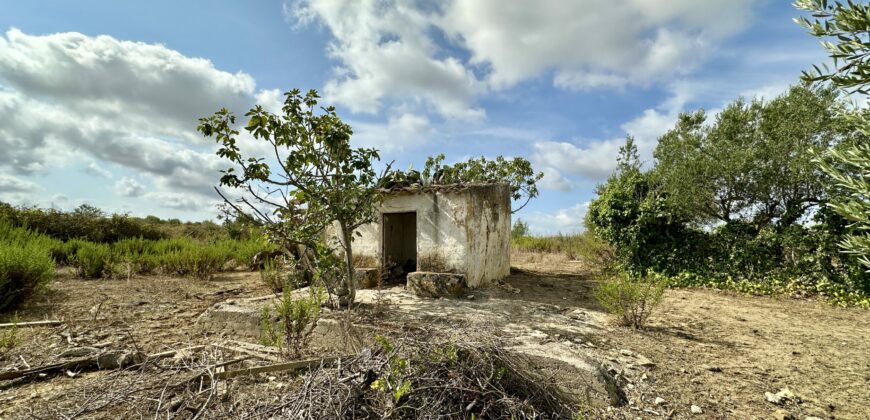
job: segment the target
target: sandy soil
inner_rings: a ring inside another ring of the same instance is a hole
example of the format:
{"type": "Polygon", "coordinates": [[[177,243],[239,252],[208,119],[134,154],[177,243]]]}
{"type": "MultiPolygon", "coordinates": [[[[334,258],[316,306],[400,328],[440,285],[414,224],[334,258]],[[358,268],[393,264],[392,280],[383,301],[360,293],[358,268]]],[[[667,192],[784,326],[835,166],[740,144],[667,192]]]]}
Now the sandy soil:
{"type": "MultiPolygon", "coordinates": [[[[629,400],[623,408],[589,407],[590,418],[781,418],[787,415],[800,420],[808,417],[854,419],[870,418],[870,310],[836,308],[817,301],[752,297],[705,290],[668,290],[660,312],[653,317],[646,332],[612,326],[590,295],[595,281],[583,264],[557,257],[520,255],[514,259],[517,270],[503,285],[472,292],[474,299],[423,301],[395,287],[381,292],[361,291],[359,300],[370,305],[376,298],[389,300],[387,319],[404,324],[446,326],[460,334],[485,330],[508,337],[519,352],[548,358],[577,370],[562,370],[565,377],[599,364],[615,373],[629,400]],[[787,387],[798,396],[778,406],[765,400],[765,392],[774,393],[787,387]],[[699,414],[690,412],[693,404],[703,411],[699,414]]],[[[216,303],[268,294],[255,273],[229,273],[208,282],[174,278],[152,277],[105,281],[82,281],[66,273],[53,284],[52,291],[18,313],[19,320],[61,319],[67,322],[62,327],[20,328],[16,346],[0,354],[0,372],[48,362],[69,347],[83,346],[139,348],[149,353],[212,340],[195,321],[216,303]]],[[[87,372],[72,377],[57,376],[12,387],[0,383],[0,418],[27,418],[27,408],[37,402],[50,402],[104,372],[87,372]]]]}

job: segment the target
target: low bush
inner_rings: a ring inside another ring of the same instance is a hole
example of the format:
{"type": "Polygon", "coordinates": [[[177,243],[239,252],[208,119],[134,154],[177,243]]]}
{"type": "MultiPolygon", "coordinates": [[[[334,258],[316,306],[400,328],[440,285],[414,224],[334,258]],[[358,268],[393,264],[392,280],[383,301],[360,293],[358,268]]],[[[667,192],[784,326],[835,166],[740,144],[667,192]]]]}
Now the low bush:
{"type": "Polygon", "coordinates": [[[325,300],[325,293],[322,287],[311,286],[308,290],[308,295],[303,297],[294,297],[292,287],[285,287],[279,301],[274,304],[274,319],[272,310],[268,306],[264,307],[261,316],[261,342],[265,345],[277,346],[283,350],[288,356],[297,357],[310,340],[312,334],[320,318],[321,307],[325,300]]]}
{"type": "Polygon", "coordinates": [[[52,250],[58,243],[48,238],[20,228],[15,228],[0,219],[0,312],[7,311],[18,306],[34,293],[42,289],[53,279],[55,267],[52,257],[52,250]]]}
{"type": "Polygon", "coordinates": [[[84,242],[78,247],[75,259],[75,264],[80,277],[93,279],[110,276],[115,262],[115,257],[109,245],[96,243],[84,242]]]}
{"type": "Polygon", "coordinates": [[[652,274],[645,278],[639,279],[632,279],[625,275],[616,275],[600,282],[594,291],[595,298],[606,311],[617,316],[620,325],[641,329],[653,311],[661,302],[664,291],[667,286],[667,279],[663,276],[652,274]]]}

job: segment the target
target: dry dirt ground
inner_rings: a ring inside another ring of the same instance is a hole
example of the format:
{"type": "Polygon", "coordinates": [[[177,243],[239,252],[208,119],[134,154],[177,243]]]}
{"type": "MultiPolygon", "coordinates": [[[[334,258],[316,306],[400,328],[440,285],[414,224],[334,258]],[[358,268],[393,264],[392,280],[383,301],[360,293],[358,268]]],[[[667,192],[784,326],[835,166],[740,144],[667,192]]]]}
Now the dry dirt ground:
{"type": "MultiPolygon", "coordinates": [[[[744,419],[789,418],[870,419],[870,310],[836,308],[819,301],[756,297],[704,290],[668,290],[660,311],[651,319],[648,330],[635,331],[613,325],[591,296],[595,280],[583,264],[548,255],[517,255],[514,259],[515,272],[502,285],[472,292],[460,300],[423,300],[406,293],[401,287],[359,292],[363,308],[354,323],[443,329],[463,336],[486,332],[505,338],[513,350],[542,360],[541,368],[566,387],[602,389],[601,383],[589,384],[599,370],[607,371],[627,397],[623,407],[608,407],[600,394],[586,401],[588,418],[725,418],[744,419]],[[765,392],[774,394],[786,387],[795,395],[778,405],[767,401],[765,392]],[[381,313],[376,317],[370,313],[376,308],[381,313]]],[[[81,280],[63,272],[48,292],[17,313],[19,321],[61,319],[63,326],[18,329],[13,347],[0,350],[0,373],[50,363],[68,349],[83,346],[103,348],[136,348],[148,354],[217,340],[217,334],[207,326],[210,313],[230,301],[243,306],[246,299],[269,294],[255,273],[226,273],[209,282],[155,276],[120,280],[81,280]]],[[[109,372],[90,371],[48,376],[25,382],[0,381],[0,418],[32,418],[34,414],[70,414],[109,372]],[[45,407],[62,407],[46,412],[45,407]]],[[[273,377],[237,381],[233,393],[250,392],[251,399],[268,398],[269,393],[281,392],[273,377]]],[[[110,410],[82,417],[112,418],[110,410]]],[[[228,329],[222,338],[232,338],[233,328],[228,329]]]]}

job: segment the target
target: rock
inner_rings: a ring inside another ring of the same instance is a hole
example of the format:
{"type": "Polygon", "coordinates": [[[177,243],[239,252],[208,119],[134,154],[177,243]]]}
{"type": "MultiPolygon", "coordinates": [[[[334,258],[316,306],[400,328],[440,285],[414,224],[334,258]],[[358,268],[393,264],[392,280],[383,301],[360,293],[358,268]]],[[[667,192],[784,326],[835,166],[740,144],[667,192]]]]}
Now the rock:
{"type": "Polygon", "coordinates": [[[628,401],[627,395],[620,385],[617,377],[614,373],[613,369],[608,369],[603,366],[598,366],[596,377],[600,383],[602,383],[608,395],[610,402],[610,406],[615,407],[621,407],[626,405],[628,401]]]}
{"type": "Polygon", "coordinates": [[[98,353],[99,349],[92,347],[75,347],[66,350],[59,355],[60,357],[67,358],[82,357],[87,356],[98,353]]]}
{"type": "Polygon", "coordinates": [[[142,353],[136,351],[118,350],[104,352],[97,357],[97,364],[99,369],[116,369],[144,362],[146,356],[142,353]]]}
{"type": "Polygon", "coordinates": [[[267,261],[283,258],[285,254],[279,250],[272,251],[261,251],[253,256],[250,262],[250,270],[255,271],[262,270],[264,267],[267,261]]]}
{"type": "Polygon", "coordinates": [[[461,274],[445,273],[421,272],[413,272],[408,274],[406,288],[417,296],[433,298],[448,297],[459,297],[467,288],[467,284],[465,276],[461,274]]]}
{"type": "Polygon", "coordinates": [[[636,360],[637,358],[637,363],[639,366],[646,367],[653,367],[657,365],[649,359],[644,356],[640,355],[637,355],[636,360]]]}
{"type": "Polygon", "coordinates": [[[379,270],[375,268],[356,268],[355,273],[356,281],[359,289],[368,289],[377,288],[379,284],[379,270]]]}
{"type": "Polygon", "coordinates": [[[822,418],[814,416],[808,416],[803,419],[805,420],[823,420],[822,418]]]}
{"type": "Polygon", "coordinates": [[[656,397],[654,401],[654,403],[656,406],[660,406],[666,403],[666,401],[665,399],[660,397],[656,397]]]}
{"type": "Polygon", "coordinates": [[[778,409],[772,415],[775,420],[795,420],[794,416],[793,416],[787,411],[783,409],[778,409]]]}
{"type": "Polygon", "coordinates": [[[475,295],[471,294],[469,295],[467,295],[466,298],[468,300],[475,300],[475,295]]]}
{"type": "Polygon", "coordinates": [[[768,402],[778,405],[782,405],[789,401],[799,401],[799,399],[790,389],[786,387],[777,392],[778,393],[765,392],[765,397],[768,402]]]}
{"type": "Polygon", "coordinates": [[[696,414],[702,414],[703,412],[702,408],[696,405],[691,405],[690,409],[691,413],[696,414]]]}
{"type": "Polygon", "coordinates": [[[635,353],[631,351],[626,349],[623,349],[619,351],[621,354],[626,356],[633,357],[635,356],[635,353]]]}

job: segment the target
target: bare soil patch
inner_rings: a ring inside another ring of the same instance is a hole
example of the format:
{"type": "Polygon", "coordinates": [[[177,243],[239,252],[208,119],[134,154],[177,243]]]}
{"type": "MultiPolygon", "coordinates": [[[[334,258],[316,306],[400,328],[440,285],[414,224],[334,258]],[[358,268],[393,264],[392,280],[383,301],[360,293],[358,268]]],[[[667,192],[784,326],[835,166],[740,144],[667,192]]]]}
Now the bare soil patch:
{"type": "MultiPolygon", "coordinates": [[[[360,293],[361,308],[352,320],[355,324],[412,331],[423,328],[461,337],[487,333],[505,339],[514,351],[536,358],[537,368],[564,387],[576,387],[576,395],[583,395],[585,386],[600,394],[602,383],[588,383],[599,367],[609,372],[627,399],[623,407],[608,407],[602,394],[584,402],[589,418],[769,418],[786,413],[800,420],[807,417],[855,419],[870,418],[870,311],[835,307],[816,301],[752,297],[707,290],[668,290],[661,310],[652,317],[649,330],[639,332],[611,325],[591,296],[594,280],[583,264],[555,257],[521,255],[515,258],[516,271],[503,284],[472,292],[462,300],[428,300],[415,297],[399,287],[360,293]],[[766,401],[765,392],[775,393],[786,387],[797,396],[778,405],[766,401]],[[701,414],[691,413],[692,404],[703,410],[701,414]]],[[[167,277],[139,277],[127,280],[80,280],[65,272],[52,286],[52,290],[18,313],[20,321],[60,319],[66,323],[59,327],[20,328],[15,346],[0,356],[0,372],[48,363],[67,349],[84,346],[136,349],[151,353],[213,342],[218,338],[196,321],[216,304],[230,300],[240,301],[269,294],[256,273],[226,273],[209,282],[167,277]]],[[[73,407],[113,372],[91,371],[68,375],[53,375],[20,384],[0,383],[0,418],[30,418],[33,409],[50,405],[73,407]]],[[[294,376],[262,375],[232,381],[231,390],[240,403],[262,402],[292,388],[294,376]]],[[[131,411],[107,411],[85,417],[105,418],[131,411]]],[[[205,417],[220,418],[217,411],[205,417]]]]}

